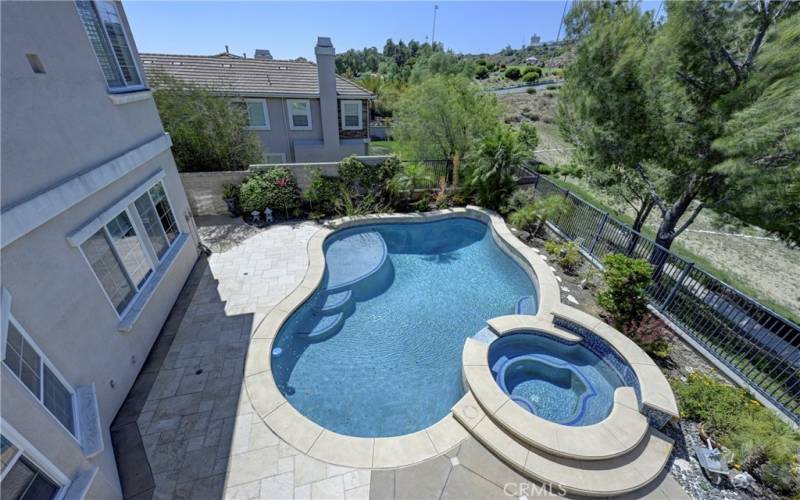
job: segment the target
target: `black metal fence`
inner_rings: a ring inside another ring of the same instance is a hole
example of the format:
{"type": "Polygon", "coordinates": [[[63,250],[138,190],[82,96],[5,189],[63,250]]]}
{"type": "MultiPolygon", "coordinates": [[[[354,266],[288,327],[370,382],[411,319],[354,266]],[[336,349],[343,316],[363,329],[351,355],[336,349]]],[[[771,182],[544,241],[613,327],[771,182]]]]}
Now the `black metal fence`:
{"type": "Polygon", "coordinates": [[[408,165],[415,164],[421,166],[420,176],[415,179],[414,186],[415,189],[435,189],[440,187],[441,179],[445,178],[446,187],[450,187],[452,184],[453,165],[451,160],[444,159],[442,160],[429,160],[407,161],[402,162],[404,167],[408,165]]]}
{"type": "Polygon", "coordinates": [[[750,297],[719,280],[624,224],[612,216],[555,184],[544,176],[526,169],[519,169],[519,184],[530,186],[537,196],[563,196],[570,209],[550,222],[567,238],[576,242],[582,249],[599,262],[606,254],[617,253],[644,259],[656,264],[652,282],[647,290],[651,305],[665,317],[679,327],[723,364],[794,421],[800,425],[800,327],[750,297]]]}

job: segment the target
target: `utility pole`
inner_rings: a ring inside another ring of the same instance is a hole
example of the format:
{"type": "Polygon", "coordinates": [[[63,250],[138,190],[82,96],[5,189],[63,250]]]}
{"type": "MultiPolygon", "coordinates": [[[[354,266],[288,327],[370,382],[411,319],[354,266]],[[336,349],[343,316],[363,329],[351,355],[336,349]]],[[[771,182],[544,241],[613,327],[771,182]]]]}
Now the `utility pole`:
{"type": "Polygon", "coordinates": [[[434,5],[433,22],[433,26],[431,40],[431,44],[432,48],[435,48],[435,38],[436,18],[438,9],[438,5],[434,5]]]}

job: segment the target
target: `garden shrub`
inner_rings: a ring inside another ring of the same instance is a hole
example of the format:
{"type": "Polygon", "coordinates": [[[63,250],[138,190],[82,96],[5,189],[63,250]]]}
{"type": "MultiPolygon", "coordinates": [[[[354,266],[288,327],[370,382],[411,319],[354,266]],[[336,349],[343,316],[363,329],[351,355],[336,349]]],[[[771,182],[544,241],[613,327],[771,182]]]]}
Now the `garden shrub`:
{"type": "Polygon", "coordinates": [[[522,75],[520,69],[512,66],[507,68],[504,73],[504,76],[509,79],[515,81],[519,79],[522,75]]]}
{"type": "Polygon", "coordinates": [[[536,74],[540,77],[542,73],[542,69],[540,67],[532,65],[527,65],[529,66],[526,66],[523,73],[524,75],[531,74],[536,74]]]}
{"type": "Polygon", "coordinates": [[[527,189],[521,188],[516,190],[507,198],[505,205],[501,210],[502,213],[509,213],[517,211],[526,206],[534,203],[535,199],[535,195],[533,189],[527,189]]]}
{"type": "Polygon", "coordinates": [[[312,180],[305,193],[305,197],[311,204],[314,211],[329,215],[334,213],[336,202],[341,193],[340,182],[337,177],[323,175],[319,169],[315,169],[312,174],[312,180]]]}
{"type": "Polygon", "coordinates": [[[784,495],[790,496],[800,494],[800,480],[797,469],[800,450],[800,435],[770,410],[754,400],[746,390],[734,387],[698,372],[689,374],[686,381],[673,380],[672,385],[678,400],[681,416],[704,424],[704,428],[717,443],[731,450],[734,467],[744,469],[767,485],[784,495]]]}
{"type": "Polygon", "coordinates": [[[598,294],[598,303],[612,315],[615,325],[619,328],[631,321],[639,321],[647,311],[647,299],[644,291],[650,282],[652,273],[652,267],[646,260],[631,258],[621,254],[610,254],[603,258],[605,289],[598,294]]]}
{"type": "Polygon", "coordinates": [[[300,192],[295,178],[289,169],[280,167],[253,174],[243,181],[240,187],[240,202],[243,212],[247,214],[256,210],[262,212],[267,208],[271,209],[277,214],[284,212],[287,218],[290,211],[301,206],[300,192]]]}
{"type": "Polygon", "coordinates": [[[476,67],[475,73],[475,77],[478,79],[485,79],[489,77],[490,72],[486,66],[484,65],[480,65],[476,67]]]}
{"type": "Polygon", "coordinates": [[[532,236],[538,235],[546,221],[567,213],[569,209],[562,196],[553,195],[541,200],[538,200],[515,211],[509,215],[509,222],[517,229],[530,232],[532,236]]]}
{"type": "Polygon", "coordinates": [[[526,90],[526,93],[531,94],[535,94],[536,92],[536,90],[532,88],[530,88],[526,90]]]}
{"type": "Polygon", "coordinates": [[[582,258],[577,245],[574,241],[570,241],[562,243],[554,241],[547,241],[545,244],[545,250],[553,256],[558,264],[561,266],[565,273],[572,275],[576,273],[582,262],[582,258]]]}
{"type": "Polygon", "coordinates": [[[671,345],[672,335],[668,328],[657,318],[651,314],[647,314],[640,321],[630,321],[623,326],[622,330],[625,335],[630,338],[648,354],[659,359],[668,359],[671,349],[671,345]]]}

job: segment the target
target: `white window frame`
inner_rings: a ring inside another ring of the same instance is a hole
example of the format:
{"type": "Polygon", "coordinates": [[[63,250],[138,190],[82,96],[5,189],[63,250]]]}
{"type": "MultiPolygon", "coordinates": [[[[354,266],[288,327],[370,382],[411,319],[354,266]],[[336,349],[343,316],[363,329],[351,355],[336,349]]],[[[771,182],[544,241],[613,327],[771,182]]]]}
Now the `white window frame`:
{"type": "MultiPolygon", "coordinates": [[[[130,52],[134,67],[141,83],[132,85],[111,86],[105,76],[103,75],[108,92],[112,94],[117,93],[127,93],[146,89],[144,74],[140,66],[138,55],[134,51],[134,47],[132,40],[124,23],[121,23],[122,30],[130,52]]],[[[106,43],[106,47],[110,48],[113,57],[111,62],[116,68],[120,76],[124,79],[124,73],[123,73],[116,56],[113,52],[111,41],[105,29],[99,31],[101,31],[106,43]]],[[[91,48],[102,75],[103,71],[99,58],[93,47],[91,48]]],[[[122,21],[126,18],[120,13],[118,4],[115,0],[114,7],[122,21]]],[[[90,0],[96,10],[97,8],[95,0],[90,0]]],[[[81,20],[81,26],[85,28],[81,20]]],[[[77,11],[78,6],[74,5],[77,11]]]]}
{"type": "Polygon", "coordinates": [[[5,355],[3,358],[3,364],[4,368],[13,374],[12,379],[22,386],[26,392],[34,397],[49,416],[73,439],[81,446],[81,436],[77,403],[76,393],[74,389],[52,363],[24,328],[14,316],[15,315],[11,314],[6,318],[20,333],[24,339],[34,350],[40,358],[39,375],[40,382],[39,387],[40,394],[34,394],[32,390],[17,377],[5,363],[5,355]],[[65,427],[63,423],[56,417],[44,403],[44,366],[46,366],[70,394],[74,429],[74,433],[65,427]]]}
{"type": "Polygon", "coordinates": [[[341,118],[341,128],[344,130],[363,130],[363,105],[361,100],[340,100],[341,118]],[[358,104],[358,126],[347,126],[345,118],[345,104],[358,104]]]}
{"type": "Polygon", "coordinates": [[[38,450],[3,418],[0,418],[0,433],[17,448],[17,451],[4,471],[0,471],[0,481],[2,481],[21,456],[24,456],[54,483],[58,485],[59,489],[55,497],[58,500],[63,499],[71,483],[70,479],[38,450]]]}
{"type": "Polygon", "coordinates": [[[86,263],[88,268],[118,319],[121,320],[130,312],[142,290],[146,289],[150,281],[154,279],[160,266],[171,252],[180,239],[180,235],[186,232],[180,223],[175,210],[175,206],[164,181],[164,172],[161,170],[104,212],[100,216],[84,226],[75,233],[67,238],[70,245],[77,247],[86,263]],[[102,228],[112,251],[126,279],[134,292],[133,297],[122,311],[118,311],[94,270],[81,245],[93,235],[102,228]],[[149,191],[160,182],[174,218],[178,236],[169,245],[163,256],[159,259],[144,229],[144,225],[135,206],[135,202],[142,194],[147,193],[151,202],[155,205],[149,191]],[[119,256],[118,250],[107,228],[108,223],[125,210],[136,232],[145,255],[151,265],[151,272],[139,287],[135,286],[132,279],[119,256]]]}
{"type": "Polygon", "coordinates": [[[287,106],[289,126],[290,130],[312,130],[313,126],[312,122],[312,118],[311,101],[308,99],[287,99],[287,106]],[[291,106],[295,103],[305,103],[306,107],[306,113],[308,124],[307,126],[295,126],[293,119],[294,114],[291,106]]]}
{"type": "Polygon", "coordinates": [[[241,100],[245,103],[245,110],[247,114],[249,124],[249,112],[247,109],[247,103],[257,103],[261,105],[265,119],[265,125],[261,126],[257,126],[249,125],[246,128],[250,130],[271,130],[271,124],[268,109],[267,103],[266,99],[249,98],[241,100]]]}

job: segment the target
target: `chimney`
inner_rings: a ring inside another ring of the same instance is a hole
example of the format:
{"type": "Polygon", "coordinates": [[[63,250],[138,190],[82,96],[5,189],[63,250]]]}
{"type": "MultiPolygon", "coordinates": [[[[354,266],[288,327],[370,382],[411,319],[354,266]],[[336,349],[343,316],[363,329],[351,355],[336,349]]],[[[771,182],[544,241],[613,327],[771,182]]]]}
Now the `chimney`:
{"type": "MultiPolygon", "coordinates": [[[[319,84],[320,104],[324,150],[330,150],[339,147],[338,106],[336,87],[335,60],[335,50],[329,37],[318,37],[317,44],[315,48],[319,84]]],[[[333,150],[329,154],[336,154],[333,150]]]]}
{"type": "Polygon", "coordinates": [[[272,60],[273,58],[269,50],[265,49],[256,49],[255,52],[254,57],[255,59],[266,60],[272,60]]]}

